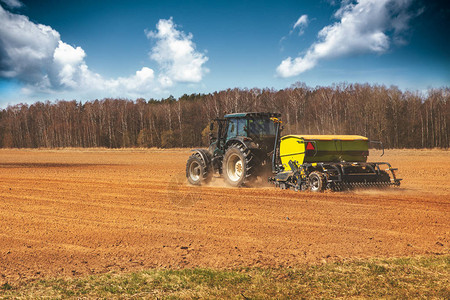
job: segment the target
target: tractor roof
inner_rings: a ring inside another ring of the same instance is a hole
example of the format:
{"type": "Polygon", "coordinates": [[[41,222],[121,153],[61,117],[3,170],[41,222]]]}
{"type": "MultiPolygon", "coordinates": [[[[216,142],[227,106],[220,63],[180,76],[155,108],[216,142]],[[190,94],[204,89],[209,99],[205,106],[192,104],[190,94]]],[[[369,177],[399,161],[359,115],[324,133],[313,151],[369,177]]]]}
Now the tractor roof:
{"type": "Polygon", "coordinates": [[[280,113],[258,112],[245,112],[241,113],[237,113],[227,114],[223,117],[226,118],[246,118],[248,117],[261,118],[280,117],[281,115],[280,113]]]}

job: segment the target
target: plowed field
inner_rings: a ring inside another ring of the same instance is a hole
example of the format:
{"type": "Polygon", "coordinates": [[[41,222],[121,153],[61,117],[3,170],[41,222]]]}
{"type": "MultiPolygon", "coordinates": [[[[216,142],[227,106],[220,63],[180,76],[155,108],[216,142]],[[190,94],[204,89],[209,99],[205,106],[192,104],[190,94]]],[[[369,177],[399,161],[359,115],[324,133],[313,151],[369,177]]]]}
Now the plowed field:
{"type": "Polygon", "coordinates": [[[315,263],[373,257],[392,257],[450,253],[450,152],[435,150],[389,150],[382,159],[374,155],[371,159],[387,161],[399,169],[399,177],[404,179],[401,187],[382,191],[376,190],[318,194],[281,190],[268,186],[249,188],[225,188],[221,179],[215,178],[211,186],[193,187],[186,185],[184,177],[186,159],[190,153],[188,149],[168,150],[138,150],[67,149],[63,150],[0,150],[0,283],[22,281],[51,276],[72,276],[115,271],[128,271],[157,267],[172,268],[195,267],[230,268],[245,266],[294,266],[305,263],[315,263]]]}

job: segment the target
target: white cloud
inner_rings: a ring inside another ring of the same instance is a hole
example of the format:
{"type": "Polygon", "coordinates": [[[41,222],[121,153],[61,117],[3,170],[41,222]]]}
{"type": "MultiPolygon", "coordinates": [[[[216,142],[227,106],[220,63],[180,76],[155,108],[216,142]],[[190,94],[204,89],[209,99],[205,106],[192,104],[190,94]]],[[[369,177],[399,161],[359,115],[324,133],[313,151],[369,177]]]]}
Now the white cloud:
{"type": "Polygon", "coordinates": [[[299,32],[298,34],[300,35],[304,34],[304,31],[306,27],[307,27],[309,22],[308,17],[307,15],[303,15],[299,17],[299,18],[294,25],[292,30],[291,32],[297,28],[298,28],[299,32]]]}
{"type": "MultiPolygon", "coordinates": [[[[304,34],[305,30],[309,23],[309,21],[308,16],[304,14],[299,17],[295,23],[292,28],[289,32],[289,36],[293,34],[296,29],[298,29],[298,35],[300,36],[304,34]]],[[[280,45],[289,37],[287,36],[283,36],[280,40],[280,45]]],[[[285,48],[281,47],[281,51],[284,51],[284,49],[285,48]]]]}
{"type": "Polygon", "coordinates": [[[85,62],[86,52],[80,47],[75,47],[64,42],[60,38],[60,34],[49,26],[33,23],[28,17],[6,11],[0,5],[0,72],[0,78],[18,79],[23,85],[23,93],[29,96],[38,94],[65,95],[73,95],[77,97],[140,97],[164,92],[178,82],[200,82],[207,70],[203,65],[208,59],[205,55],[195,51],[195,45],[192,41],[192,34],[186,35],[177,29],[172,19],[159,21],[155,32],[147,33],[148,37],[155,38],[156,44],[149,56],[159,65],[161,72],[157,77],[153,69],[144,66],[132,76],[108,79],[90,70],[85,62]]]}
{"type": "Polygon", "coordinates": [[[60,64],[67,65],[65,64],[73,65],[80,64],[84,59],[86,55],[84,51],[81,47],[74,48],[71,46],[61,41],[59,41],[58,46],[55,50],[53,55],[54,61],[60,64]]]}
{"type": "Polygon", "coordinates": [[[1,2],[5,3],[8,7],[13,8],[18,8],[23,6],[23,3],[21,1],[17,0],[1,0],[1,2]]]}
{"type": "Polygon", "coordinates": [[[157,30],[153,31],[147,32],[147,37],[157,39],[156,45],[149,54],[151,59],[155,60],[161,67],[160,81],[163,86],[169,86],[176,82],[200,82],[205,74],[209,71],[203,66],[208,59],[205,55],[195,50],[195,45],[192,41],[192,34],[187,35],[175,28],[178,27],[174,24],[172,18],[168,20],[160,20],[156,26],[157,30]]]}
{"type": "Polygon", "coordinates": [[[408,23],[413,14],[407,11],[412,0],[360,0],[355,3],[348,1],[343,1],[341,6],[334,15],[339,21],[331,25],[324,27],[318,34],[318,41],[312,44],[303,56],[293,59],[289,57],[281,62],[277,69],[278,76],[285,77],[295,76],[310,69],[315,67],[320,60],[329,59],[363,53],[374,53],[381,54],[385,52],[390,48],[391,40],[388,34],[392,32],[393,39],[398,40],[401,33],[408,29],[408,23]]]}
{"type": "Polygon", "coordinates": [[[60,38],[59,33],[48,26],[33,23],[25,16],[11,13],[5,10],[0,5],[0,22],[3,26],[0,26],[0,77],[12,78],[16,78],[26,83],[39,83],[43,78],[42,73],[48,71],[48,66],[51,62],[52,57],[54,50],[58,45],[60,38]]]}
{"type": "Polygon", "coordinates": [[[56,69],[57,74],[60,84],[67,87],[76,88],[80,82],[80,78],[83,74],[83,68],[85,65],[84,59],[86,55],[83,49],[80,47],[75,48],[61,41],[60,40],[58,46],[55,50],[53,56],[54,66],[56,69]]]}

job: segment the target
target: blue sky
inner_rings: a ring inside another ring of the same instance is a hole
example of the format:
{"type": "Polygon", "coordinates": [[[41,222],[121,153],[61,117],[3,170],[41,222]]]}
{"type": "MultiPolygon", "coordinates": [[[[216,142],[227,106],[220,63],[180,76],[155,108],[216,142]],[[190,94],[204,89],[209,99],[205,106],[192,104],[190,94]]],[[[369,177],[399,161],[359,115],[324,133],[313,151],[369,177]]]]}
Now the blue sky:
{"type": "Polygon", "coordinates": [[[62,99],[83,101],[108,97],[157,99],[173,95],[177,97],[185,93],[207,93],[235,87],[246,88],[285,88],[298,81],[313,87],[341,82],[395,85],[404,90],[423,90],[450,85],[450,38],[446,28],[450,28],[450,5],[445,1],[404,0],[314,1],[121,1],[114,0],[78,1],[64,0],[38,1],[0,0],[0,108],[9,104],[62,99]]]}

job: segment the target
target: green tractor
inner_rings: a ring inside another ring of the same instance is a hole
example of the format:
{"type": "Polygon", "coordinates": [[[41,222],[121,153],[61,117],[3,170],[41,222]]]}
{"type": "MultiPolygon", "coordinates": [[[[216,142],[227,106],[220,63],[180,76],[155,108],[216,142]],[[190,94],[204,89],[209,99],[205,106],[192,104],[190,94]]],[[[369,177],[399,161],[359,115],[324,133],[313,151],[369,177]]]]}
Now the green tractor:
{"type": "Polygon", "coordinates": [[[278,138],[279,127],[275,121],[281,115],[277,113],[253,113],[237,113],[225,115],[223,119],[216,119],[211,122],[210,127],[210,145],[208,150],[202,149],[195,149],[193,154],[188,159],[186,167],[186,175],[189,182],[194,185],[200,185],[204,183],[208,183],[216,172],[222,175],[231,186],[238,187],[253,181],[259,176],[264,174],[271,175],[272,167],[272,158],[271,154],[274,149],[274,145],[278,138]]]}

